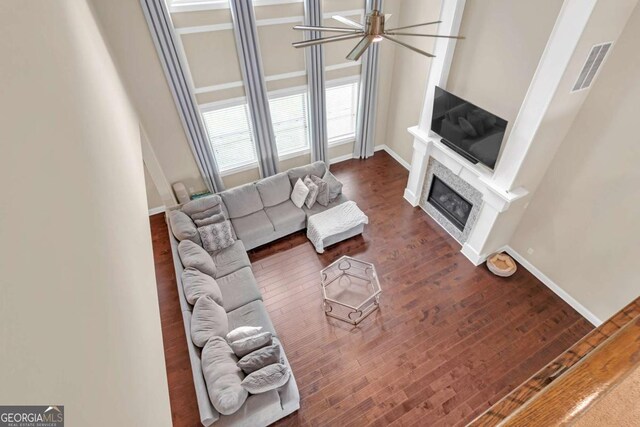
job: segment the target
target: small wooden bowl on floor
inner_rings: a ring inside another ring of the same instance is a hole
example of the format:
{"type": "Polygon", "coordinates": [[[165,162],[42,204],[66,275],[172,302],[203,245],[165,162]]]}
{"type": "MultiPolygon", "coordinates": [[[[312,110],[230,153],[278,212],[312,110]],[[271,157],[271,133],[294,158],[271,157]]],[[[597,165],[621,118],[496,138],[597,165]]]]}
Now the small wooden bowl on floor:
{"type": "Polygon", "coordinates": [[[508,255],[504,253],[497,253],[492,255],[488,258],[486,263],[489,270],[494,274],[501,277],[508,277],[514,274],[517,270],[517,266],[514,260],[508,255]]]}

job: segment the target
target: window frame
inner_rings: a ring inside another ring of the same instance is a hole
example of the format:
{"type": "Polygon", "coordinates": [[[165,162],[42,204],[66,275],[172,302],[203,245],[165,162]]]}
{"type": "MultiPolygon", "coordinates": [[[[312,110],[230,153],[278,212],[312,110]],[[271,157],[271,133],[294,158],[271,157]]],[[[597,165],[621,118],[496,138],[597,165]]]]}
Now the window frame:
{"type": "MultiPolygon", "coordinates": [[[[359,104],[360,84],[360,75],[354,75],[326,81],[325,86],[326,89],[344,85],[357,83],[358,87],[358,94],[356,104],[359,104]]],[[[352,134],[338,138],[334,138],[333,140],[328,140],[328,145],[331,147],[342,145],[350,143],[355,142],[356,136],[356,131],[354,130],[353,134],[352,134]]],[[[357,116],[357,109],[361,107],[356,105],[356,118],[357,116]]]]}

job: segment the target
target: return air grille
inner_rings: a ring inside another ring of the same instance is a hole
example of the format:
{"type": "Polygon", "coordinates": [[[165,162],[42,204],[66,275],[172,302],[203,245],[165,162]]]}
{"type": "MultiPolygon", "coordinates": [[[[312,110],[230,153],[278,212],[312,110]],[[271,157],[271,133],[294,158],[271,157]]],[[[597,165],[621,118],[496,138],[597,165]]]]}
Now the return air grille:
{"type": "Polygon", "coordinates": [[[574,92],[590,87],[599,69],[602,65],[607,54],[611,47],[612,43],[610,42],[593,46],[581,72],[572,90],[574,92]]]}

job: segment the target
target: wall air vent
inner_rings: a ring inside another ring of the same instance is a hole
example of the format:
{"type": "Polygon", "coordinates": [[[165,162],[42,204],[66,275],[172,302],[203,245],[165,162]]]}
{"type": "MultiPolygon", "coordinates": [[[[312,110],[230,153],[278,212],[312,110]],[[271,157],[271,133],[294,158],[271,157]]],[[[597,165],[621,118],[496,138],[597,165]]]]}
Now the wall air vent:
{"type": "Polygon", "coordinates": [[[575,84],[571,92],[574,92],[589,88],[602,65],[612,45],[612,42],[608,42],[593,46],[575,84]]]}

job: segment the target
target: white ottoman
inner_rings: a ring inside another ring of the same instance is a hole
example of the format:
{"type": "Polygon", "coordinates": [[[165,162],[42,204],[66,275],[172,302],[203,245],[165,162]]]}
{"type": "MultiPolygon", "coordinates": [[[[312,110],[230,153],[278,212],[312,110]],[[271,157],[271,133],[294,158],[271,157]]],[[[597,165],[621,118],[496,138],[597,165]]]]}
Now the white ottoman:
{"type": "Polygon", "coordinates": [[[364,225],[368,223],[368,217],[357,207],[356,203],[352,201],[348,201],[325,211],[314,215],[308,219],[307,228],[307,236],[314,246],[318,253],[323,253],[325,248],[331,245],[362,233],[364,225]]]}

